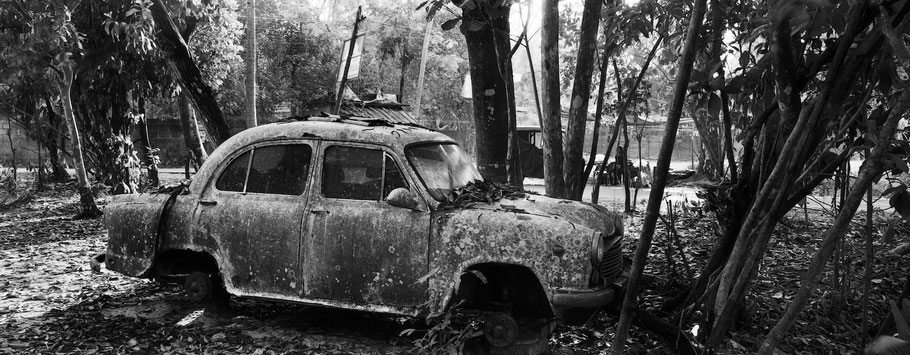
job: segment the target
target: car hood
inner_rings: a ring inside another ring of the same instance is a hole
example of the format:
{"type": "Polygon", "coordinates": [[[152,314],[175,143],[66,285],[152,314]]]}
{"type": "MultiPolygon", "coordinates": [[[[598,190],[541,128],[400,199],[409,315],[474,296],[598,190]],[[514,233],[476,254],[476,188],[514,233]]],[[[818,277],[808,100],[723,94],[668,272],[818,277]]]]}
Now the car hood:
{"type": "Polygon", "coordinates": [[[597,246],[594,242],[596,233],[606,236],[622,232],[622,216],[604,208],[584,203],[556,199],[535,195],[526,195],[517,199],[505,199],[491,203],[478,203],[465,207],[442,209],[434,213],[429,282],[431,297],[444,303],[447,296],[444,291],[453,289],[462,272],[469,266],[485,263],[505,263],[525,266],[537,276],[546,292],[550,293],[555,289],[582,289],[587,288],[592,266],[591,251],[597,246]]]}

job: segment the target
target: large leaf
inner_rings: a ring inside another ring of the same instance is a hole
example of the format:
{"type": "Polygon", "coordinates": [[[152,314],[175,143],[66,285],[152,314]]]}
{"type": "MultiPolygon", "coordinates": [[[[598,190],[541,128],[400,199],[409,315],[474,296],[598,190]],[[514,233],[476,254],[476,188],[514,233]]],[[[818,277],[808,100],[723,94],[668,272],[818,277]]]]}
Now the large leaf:
{"type": "Polygon", "coordinates": [[[444,22],[441,26],[442,30],[447,31],[452,29],[458,24],[461,19],[460,17],[458,18],[451,19],[449,20],[444,22]]]}
{"type": "Polygon", "coordinates": [[[889,200],[889,204],[905,219],[910,219],[910,192],[905,190],[894,194],[889,200]]]}

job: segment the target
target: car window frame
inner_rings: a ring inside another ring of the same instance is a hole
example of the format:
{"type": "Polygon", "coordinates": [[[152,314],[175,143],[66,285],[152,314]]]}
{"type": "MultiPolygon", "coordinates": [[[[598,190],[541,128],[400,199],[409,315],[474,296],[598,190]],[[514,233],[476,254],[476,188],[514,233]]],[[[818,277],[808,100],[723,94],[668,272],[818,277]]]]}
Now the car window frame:
{"type": "Polygon", "coordinates": [[[255,142],[247,145],[234,151],[231,155],[222,162],[212,175],[208,184],[209,193],[214,192],[226,194],[251,195],[286,196],[298,197],[306,195],[311,184],[317,156],[318,143],[311,140],[298,140],[271,140],[255,142]],[[258,192],[246,192],[247,188],[250,171],[252,167],[255,156],[255,149],[268,146],[287,145],[300,145],[300,144],[309,146],[310,150],[310,161],[306,173],[307,179],[304,183],[303,191],[299,194],[281,194],[258,192]],[[247,152],[251,152],[244,179],[243,191],[226,191],[217,188],[217,182],[228,166],[241,156],[247,152]]]}

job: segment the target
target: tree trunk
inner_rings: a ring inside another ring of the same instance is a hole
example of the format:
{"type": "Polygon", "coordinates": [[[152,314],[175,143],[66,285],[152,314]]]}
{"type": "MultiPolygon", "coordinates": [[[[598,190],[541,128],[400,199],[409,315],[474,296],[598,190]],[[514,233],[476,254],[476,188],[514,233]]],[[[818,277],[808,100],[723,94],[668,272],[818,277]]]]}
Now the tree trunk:
{"type": "Polygon", "coordinates": [[[583,148],[588,112],[588,106],[591,90],[592,75],[596,60],[597,38],[597,31],[601,17],[602,0],[585,0],[579,38],[574,81],[571,97],[564,154],[563,168],[566,197],[576,200],[581,200],[584,188],[586,184],[582,175],[584,169],[583,148]]]}
{"type": "Polygon", "coordinates": [[[490,19],[483,28],[471,30],[471,23],[486,23],[487,17],[480,5],[472,9],[463,9],[463,19],[460,28],[466,40],[471,75],[475,129],[475,150],[478,169],[483,177],[488,181],[506,183],[508,179],[506,168],[507,160],[509,125],[509,88],[501,68],[508,59],[506,55],[509,51],[508,43],[509,23],[507,7],[502,17],[490,19]]]}
{"type": "MultiPolygon", "coordinates": [[[[600,71],[598,94],[596,101],[595,118],[593,129],[593,133],[590,151],[589,158],[584,169],[582,176],[585,181],[589,178],[594,166],[596,158],[602,123],[604,96],[606,85],[606,78],[609,67],[608,65],[611,52],[613,48],[606,45],[602,55],[602,61],[600,71]]],[[[594,189],[599,189],[599,176],[594,176],[594,189]]],[[[596,204],[599,202],[592,198],[592,203],[596,204]]],[[[602,164],[605,164],[607,159],[605,158],[602,164]]],[[[580,192],[583,193],[583,188],[580,192]]]]}
{"type": "Polygon", "coordinates": [[[247,41],[246,50],[246,77],[245,84],[246,100],[245,104],[246,114],[245,121],[246,119],[247,128],[251,128],[257,126],[257,90],[256,86],[257,64],[256,12],[256,0],[247,0],[246,37],[247,41]]]}
{"type": "Polygon", "coordinates": [[[542,109],[543,113],[542,140],[543,144],[544,162],[545,192],[548,196],[561,198],[566,196],[566,187],[563,172],[563,151],[559,75],[559,55],[558,48],[559,20],[558,0],[544,0],[542,12],[541,45],[542,68],[541,73],[542,109]]]}
{"type": "Polygon", "coordinates": [[[722,92],[721,95],[723,115],[723,124],[724,130],[723,134],[724,138],[724,148],[730,171],[730,180],[735,182],[738,178],[738,174],[733,145],[732,134],[732,128],[731,115],[729,105],[728,93],[722,92]]]}
{"type": "Polygon", "coordinates": [[[12,175],[13,187],[15,184],[18,181],[17,176],[17,159],[15,146],[12,137],[13,125],[12,114],[8,118],[8,125],[7,136],[10,148],[12,163],[11,169],[12,175]]]}
{"type": "MultiPolygon", "coordinates": [[[[905,87],[896,101],[891,107],[887,119],[879,130],[875,140],[876,144],[871,154],[866,160],[855,182],[850,189],[832,226],[824,232],[822,242],[815,254],[805,274],[800,288],[784,315],[770,331],[762,343],[759,354],[772,354],[799,314],[815,288],[828,261],[833,254],[839,242],[846,233],[865,192],[870,189],[876,178],[886,170],[884,161],[893,140],[896,127],[910,106],[910,91],[905,87]]],[[[889,18],[882,12],[881,17],[882,31],[888,39],[901,67],[905,70],[910,70],[910,52],[903,40],[893,34],[889,18]]],[[[846,38],[851,41],[839,43],[838,52],[831,71],[836,75],[857,30],[858,19],[866,12],[866,4],[861,3],[850,7],[854,16],[848,24],[846,38]]],[[[830,94],[834,89],[829,87],[826,94],[830,94]]],[[[876,130],[868,129],[869,134],[876,130]]],[[[872,140],[870,136],[866,140],[872,140]]]]}
{"type": "Polygon", "coordinates": [[[178,102],[179,115],[185,143],[190,155],[189,159],[198,167],[206,160],[208,156],[200,136],[195,113],[186,94],[181,92],[178,102]]]}
{"type": "Polygon", "coordinates": [[[153,147],[151,142],[147,124],[147,119],[145,106],[145,102],[143,98],[139,98],[139,106],[141,118],[137,123],[141,141],[138,149],[142,162],[146,165],[149,183],[149,187],[155,188],[160,185],[157,163],[158,158],[153,147]]]}
{"type": "Polygon", "coordinates": [[[523,173],[521,165],[520,150],[517,129],[517,120],[515,99],[514,92],[514,83],[511,59],[515,52],[518,48],[521,37],[516,42],[515,47],[507,52],[503,52],[503,49],[508,49],[510,42],[498,37],[494,37],[497,50],[497,57],[506,59],[500,61],[501,66],[500,70],[508,98],[508,125],[507,148],[506,166],[507,180],[508,184],[519,188],[523,188],[523,173]]]}
{"type": "Polygon", "coordinates": [[[666,124],[666,129],[659,154],[657,165],[647,208],[634,258],[627,289],[623,299],[623,309],[617,325],[614,339],[611,350],[617,354],[623,353],[631,322],[632,310],[636,305],[638,289],[645,264],[652,241],[663,195],[667,180],[669,166],[690,78],[695,55],[695,45],[705,14],[706,0],[695,0],[680,61],[679,71],[675,83],[673,100],[669,109],[666,124]]]}
{"type": "Polygon", "coordinates": [[[156,40],[164,53],[170,70],[182,87],[184,92],[188,94],[194,107],[203,117],[207,132],[215,143],[219,144],[230,136],[229,128],[219,107],[213,89],[203,81],[201,72],[193,60],[187,45],[167,11],[162,0],[152,0],[153,4],[150,9],[159,30],[156,40]]]}
{"type": "Polygon", "coordinates": [[[838,86],[853,85],[855,74],[843,68],[855,35],[861,31],[860,21],[863,17],[865,4],[853,5],[845,34],[838,39],[837,49],[820,95],[804,108],[800,100],[801,84],[793,71],[799,52],[791,48],[789,13],[778,14],[773,28],[778,71],[776,82],[778,94],[777,101],[781,114],[780,127],[770,131],[765,127],[767,135],[765,139],[779,143],[768,143],[762,154],[769,158],[763,168],[767,172],[761,172],[755,185],[761,187],[741,225],[733,248],[722,271],[713,309],[715,319],[706,345],[710,348],[718,346],[735,320],[734,316],[746,293],[749,283],[754,276],[776,223],[791,206],[786,192],[795,180],[792,176],[805,161],[807,157],[805,150],[813,150],[814,134],[820,131],[812,128],[825,113],[829,102],[835,102],[833,110],[838,110],[841,104],[841,91],[838,86]],[[781,144],[784,136],[787,140],[781,144]]]}
{"type": "Polygon", "coordinates": [[[61,65],[63,74],[63,81],[61,87],[61,96],[63,104],[65,122],[69,130],[71,141],[72,158],[77,177],[78,183],[77,187],[80,195],[80,202],[81,210],[73,219],[82,219],[97,218],[103,213],[98,209],[93,196],[84,164],[81,139],[73,109],[71,98],[71,89],[73,81],[73,72],[68,62],[61,65]]]}
{"type": "Polygon", "coordinates": [[[625,202],[624,209],[625,213],[631,213],[633,207],[631,204],[631,192],[630,188],[631,186],[628,153],[629,142],[628,129],[628,119],[623,119],[623,144],[621,154],[622,155],[621,162],[622,171],[625,202]]]}
{"type": "Polygon", "coordinates": [[[64,142],[65,138],[59,132],[61,120],[58,114],[54,109],[49,97],[44,97],[48,117],[49,129],[46,130],[46,136],[48,155],[51,166],[51,182],[64,182],[70,179],[70,175],[67,172],[59,156],[60,149],[65,146],[64,142]]]}
{"type": "Polygon", "coordinates": [[[877,138],[877,143],[870,157],[866,159],[863,167],[848,194],[845,202],[837,216],[833,225],[828,228],[823,235],[822,241],[803,277],[801,287],[794,297],[785,314],[768,334],[761,345],[760,354],[772,354],[799,314],[808,301],[839,241],[847,232],[857,208],[862,201],[863,194],[870,188],[875,178],[885,171],[883,162],[897,124],[910,105],[910,90],[904,90],[877,138]]]}

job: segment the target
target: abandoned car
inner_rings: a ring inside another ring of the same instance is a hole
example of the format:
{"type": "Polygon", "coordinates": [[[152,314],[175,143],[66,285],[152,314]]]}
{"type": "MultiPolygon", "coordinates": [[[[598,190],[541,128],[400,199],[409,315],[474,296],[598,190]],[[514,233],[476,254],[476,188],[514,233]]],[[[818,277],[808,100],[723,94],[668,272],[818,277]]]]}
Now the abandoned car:
{"type": "Polygon", "coordinates": [[[131,276],[183,283],[189,298],[200,301],[229,295],[411,316],[436,315],[456,307],[485,316],[484,337],[492,346],[507,347],[520,342],[526,333],[545,340],[561,315],[600,307],[617,300],[623,265],[621,252],[622,218],[600,206],[517,192],[498,197],[481,193],[487,201],[458,203],[452,195],[485,184],[471,160],[449,136],[424,128],[373,119],[330,116],[291,119],[242,131],[220,145],[186,184],[154,193],[115,196],[105,209],[105,224],[110,238],[105,255],[107,269],[131,276]]]}

